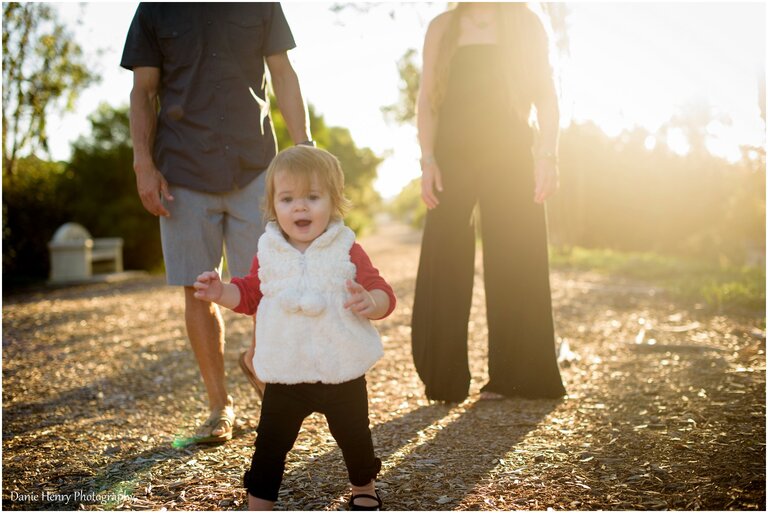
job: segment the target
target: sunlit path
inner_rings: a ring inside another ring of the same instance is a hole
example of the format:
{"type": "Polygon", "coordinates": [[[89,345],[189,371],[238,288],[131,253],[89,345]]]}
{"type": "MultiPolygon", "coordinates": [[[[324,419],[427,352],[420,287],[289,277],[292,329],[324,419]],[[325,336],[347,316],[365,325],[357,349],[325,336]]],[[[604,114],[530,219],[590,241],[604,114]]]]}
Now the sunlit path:
{"type": "MultiPolygon", "coordinates": [[[[576,357],[562,371],[570,396],[562,401],[509,400],[477,403],[477,392],[487,376],[484,366],[486,325],[481,271],[476,275],[470,341],[473,380],[470,399],[459,405],[429,404],[410,360],[410,308],[419,248],[418,234],[400,225],[387,225],[364,241],[370,253],[395,288],[401,302],[394,314],[379,325],[385,340],[385,357],[368,373],[373,440],[382,459],[381,494],[389,509],[409,510],[680,509],[761,509],[765,501],[765,363],[764,326],[758,317],[717,315],[676,303],[650,285],[581,272],[553,272],[553,287],[558,336],[567,339],[576,357]]],[[[234,441],[221,447],[173,449],[172,440],[189,433],[204,415],[204,393],[184,337],[181,293],[153,280],[52,290],[5,298],[3,308],[3,509],[244,509],[241,476],[250,458],[259,412],[250,388],[235,361],[250,332],[250,320],[227,311],[228,342],[225,361],[239,416],[234,441]]],[[[346,509],[345,464],[321,416],[308,418],[290,457],[278,506],[282,510],[346,509]]]]}

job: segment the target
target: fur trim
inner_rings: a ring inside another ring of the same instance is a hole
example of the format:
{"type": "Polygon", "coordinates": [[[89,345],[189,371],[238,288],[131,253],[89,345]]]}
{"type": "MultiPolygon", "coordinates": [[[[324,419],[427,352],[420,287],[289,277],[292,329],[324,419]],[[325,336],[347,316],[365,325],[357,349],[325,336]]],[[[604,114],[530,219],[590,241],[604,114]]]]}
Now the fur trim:
{"type": "Polygon", "coordinates": [[[268,223],[264,234],[258,242],[259,274],[263,296],[257,311],[254,366],[259,377],[266,382],[290,384],[308,382],[340,383],[362,376],[383,354],[380,336],[369,320],[360,317],[343,307],[347,297],[345,282],[356,277],[356,267],[350,260],[349,253],[355,239],[354,233],[340,221],[335,221],[302,253],[290,245],[275,222],[268,223]]]}

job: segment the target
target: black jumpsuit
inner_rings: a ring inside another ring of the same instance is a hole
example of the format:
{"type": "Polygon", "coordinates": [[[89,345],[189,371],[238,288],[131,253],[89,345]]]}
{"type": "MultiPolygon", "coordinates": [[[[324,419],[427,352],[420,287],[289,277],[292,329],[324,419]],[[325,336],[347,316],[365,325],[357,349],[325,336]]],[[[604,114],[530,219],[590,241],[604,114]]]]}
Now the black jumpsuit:
{"type": "Polygon", "coordinates": [[[439,110],[435,146],[435,157],[442,173],[444,192],[438,194],[440,205],[427,213],[422,243],[412,318],[412,346],[415,365],[430,400],[461,401],[467,397],[471,377],[468,364],[467,333],[474,274],[475,231],[472,216],[474,206],[479,203],[488,325],[489,381],[482,390],[510,396],[537,398],[557,398],[565,394],[556,360],[549,279],[546,221],[544,207],[533,202],[534,186],[531,129],[514,113],[508,98],[497,45],[483,44],[458,47],[452,59],[445,97],[439,110]]]}

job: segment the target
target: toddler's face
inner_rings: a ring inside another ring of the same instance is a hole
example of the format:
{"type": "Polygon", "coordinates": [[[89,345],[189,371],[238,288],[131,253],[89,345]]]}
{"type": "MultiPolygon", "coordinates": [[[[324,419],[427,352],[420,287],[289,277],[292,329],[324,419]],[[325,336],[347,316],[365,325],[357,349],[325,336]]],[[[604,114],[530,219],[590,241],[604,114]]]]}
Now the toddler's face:
{"type": "Polygon", "coordinates": [[[283,171],[278,171],[274,177],[274,202],[277,221],[290,244],[300,251],[305,251],[311,243],[327,229],[331,219],[333,207],[329,192],[321,186],[316,176],[312,176],[310,183],[306,183],[302,180],[298,179],[283,171]]]}

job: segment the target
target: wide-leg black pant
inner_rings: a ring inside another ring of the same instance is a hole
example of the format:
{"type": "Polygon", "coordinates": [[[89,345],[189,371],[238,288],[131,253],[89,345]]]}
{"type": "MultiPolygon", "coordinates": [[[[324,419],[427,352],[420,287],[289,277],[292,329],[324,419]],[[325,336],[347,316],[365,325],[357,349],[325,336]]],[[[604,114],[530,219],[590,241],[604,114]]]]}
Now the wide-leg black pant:
{"type": "Polygon", "coordinates": [[[291,385],[270,383],[266,386],[251,466],[244,476],[244,486],[252,496],[276,502],[284,471],[286,456],[294,444],[304,419],[314,412],[324,413],[331,433],[341,449],[348,471],[350,482],[357,486],[364,486],[376,477],[381,467],[381,460],[375,457],[369,425],[366,380],[362,377],[340,384],[304,383],[291,385]]]}
{"type": "Polygon", "coordinates": [[[478,142],[477,146],[488,146],[480,151],[467,151],[466,142],[473,137],[464,135],[465,146],[437,142],[436,155],[443,179],[444,192],[438,194],[440,205],[427,213],[423,237],[412,318],[412,347],[415,366],[424,384],[427,397],[434,400],[461,401],[467,397],[471,377],[468,364],[467,333],[474,275],[475,231],[472,214],[475,204],[479,205],[487,312],[489,354],[488,361],[489,381],[482,389],[508,396],[537,397],[560,397],[565,394],[556,360],[548,264],[546,219],[544,207],[533,202],[534,184],[533,161],[529,147],[495,141],[478,142]]]}

